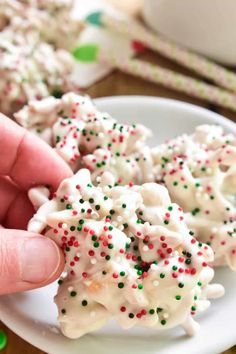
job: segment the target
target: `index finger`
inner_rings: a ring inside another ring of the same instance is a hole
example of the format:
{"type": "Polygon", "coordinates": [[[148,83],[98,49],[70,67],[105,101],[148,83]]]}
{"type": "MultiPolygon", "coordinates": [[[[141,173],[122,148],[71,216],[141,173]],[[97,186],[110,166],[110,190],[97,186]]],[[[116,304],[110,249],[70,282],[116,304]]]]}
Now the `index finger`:
{"type": "Polygon", "coordinates": [[[0,114],[0,175],[10,176],[22,189],[27,190],[31,187],[37,185],[49,185],[54,189],[56,189],[62,180],[72,175],[72,172],[68,165],[64,162],[54,150],[43,141],[41,139],[27,131],[2,114],[0,114]]]}

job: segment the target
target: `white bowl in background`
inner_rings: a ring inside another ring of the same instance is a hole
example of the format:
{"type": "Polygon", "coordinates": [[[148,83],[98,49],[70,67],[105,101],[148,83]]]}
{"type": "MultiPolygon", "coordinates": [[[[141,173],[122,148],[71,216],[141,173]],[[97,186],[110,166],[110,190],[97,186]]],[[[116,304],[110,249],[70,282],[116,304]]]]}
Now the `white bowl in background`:
{"type": "MultiPolygon", "coordinates": [[[[69,340],[60,333],[57,323],[57,310],[53,300],[57,285],[53,284],[44,288],[20,294],[9,295],[0,297],[0,319],[17,334],[30,343],[50,354],[166,354],[178,354],[182,353],[201,354],[218,354],[236,344],[236,330],[235,323],[236,303],[235,299],[236,293],[236,274],[226,268],[216,269],[216,276],[214,281],[223,284],[226,289],[226,294],[223,298],[212,301],[212,307],[198,318],[201,327],[199,333],[194,338],[188,338],[180,327],[170,330],[160,332],[150,329],[136,328],[126,331],[120,329],[113,321],[97,332],[85,336],[77,340],[69,340]]],[[[194,127],[202,123],[220,124],[227,130],[236,134],[236,125],[221,116],[196,106],[172,100],[159,98],[135,96],[124,96],[122,97],[110,97],[95,100],[98,106],[102,111],[107,111],[122,122],[136,122],[143,123],[153,131],[152,145],[162,142],[169,137],[173,137],[181,133],[193,131],[194,127]]]]}
{"type": "Polygon", "coordinates": [[[236,33],[236,0],[144,0],[143,14],[146,21],[153,29],[170,39],[186,47],[225,64],[236,65],[236,47],[235,43],[236,33]]]}

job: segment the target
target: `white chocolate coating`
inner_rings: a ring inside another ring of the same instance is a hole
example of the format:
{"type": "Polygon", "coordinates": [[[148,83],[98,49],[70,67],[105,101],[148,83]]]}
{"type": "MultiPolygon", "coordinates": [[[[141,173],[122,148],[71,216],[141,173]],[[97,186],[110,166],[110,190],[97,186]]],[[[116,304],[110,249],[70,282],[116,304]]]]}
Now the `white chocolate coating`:
{"type": "MultiPolygon", "coordinates": [[[[208,285],[215,273],[207,263],[213,261],[213,252],[209,246],[197,242],[185,224],[182,209],[171,203],[167,190],[163,186],[153,183],[147,183],[140,186],[114,186],[115,179],[113,175],[107,172],[103,174],[97,187],[92,184],[90,172],[83,168],[71,178],[63,181],[52,199],[42,205],[29,223],[28,230],[34,232],[41,232],[55,241],[64,251],[66,262],[65,270],[67,275],[60,280],[60,285],[55,301],[58,307],[60,324],[63,333],[70,338],[76,338],[103,326],[109,318],[114,318],[124,329],[137,325],[156,328],[157,330],[182,325],[188,334],[193,335],[197,326],[192,318],[195,314],[204,310],[210,305],[208,298],[221,296],[225,290],[219,285],[208,285]]],[[[29,195],[37,208],[45,200],[46,192],[38,189],[29,195]]]]}
{"type": "Polygon", "coordinates": [[[173,201],[179,204],[183,209],[185,213],[185,219],[189,228],[195,232],[195,236],[200,240],[209,244],[213,248],[215,255],[215,265],[220,265],[227,264],[231,269],[236,270],[236,154],[236,140],[234,136],[230,134],[224,134],[223,129],[218,126],[203,125],[196,128],[195,132],[191,135],[186,134],[153,149],[152,153],[155,166],[155,174],[157,182],[163,182],[167,188],[173,201]]]}
{"type": "Polygon", "coordinates": [[[114,119],[106,113],[99,112],[88,97],[81,96],[71,93],[67,93],[62,98],[57,100],[51,97],[45,99],[39,102],[32,101],[15,115],[16,120],[26,128],[42,137],[46,141],[55,148],[58,153],[71,167],[75,172],[82,166],[88,168],[92,174],[92,180],[95,181],[106,171],[110,171],[114,175],[117,182],[124,184],[131,182],[139,184],[145,182],[153,181],[151,151],[145,144],[146,139],[150,136],[150,131],[142,125],[136,125],[120,124],[114,119]]]}

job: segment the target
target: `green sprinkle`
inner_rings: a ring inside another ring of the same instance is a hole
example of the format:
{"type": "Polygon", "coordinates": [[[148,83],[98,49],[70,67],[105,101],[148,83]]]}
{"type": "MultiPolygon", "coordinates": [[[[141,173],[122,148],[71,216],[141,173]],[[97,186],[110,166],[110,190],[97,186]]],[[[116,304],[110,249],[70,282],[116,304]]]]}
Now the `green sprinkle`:
{"type": "Polygon", "coordinates": [[[93,244],[95,248],[98,248],[99,246],[99,242],[96,242],[93,244]]]}
{"type": "Polygon", "coordinates": [[[142,284],[138,284],[138,289],[141,289],[139,290],[143,289],[143,285],[142,284]]]}
{"type": "Polygon", "coordinates": [[[63,93],[60,89],[55,89],[52,94],[52,96],[54,96],[56,98],[60,99],[62,97],[63,93]]]}
{"type": "Polygon", "coordinates": [[[108,197],[106,196],[104,196],[104,200],[108,200],[108,197]]]}
{"type": "Polygon", "coordinates": [[[70,229],[70,231],[75,231],[76,227],[75,226],[71,226],[70,229]]]}
{"type": "Polygon", "coordinates": [[[108,248],[111,249],[115,248],[114,247],[114,245],[112,244],[108,244],[108,248]]]}
{"type": "Polygon", "coordinates": [[[126,243],[125,247],[126,249],[130,248],[130,244],[128,243],[126,243]]]}
{"type": "Polygon", "coordinates": [[[120,274],[120,276],[125,276],[125,271],[121,271],[120,274]]]}
{"type": "Polygon", "coordinates": [[[164,273],[160,273],[160,277],[161,279],[165,278],[165,274],[164,273]]]}
{"type": "Polygon", "coordinates": [[[87,306],[88,303],[87,300],[82,300],[82,306],[87,306]]]}
{"type": "Polygon", "coordinates": [[[164,320],[161,320],[161,324],[164,326],[166,324],[166,320],[162,319],[164,320]]]}
{"type": "Polygon", "coordinates": [[[118,288],[122,289],[124,287],[124,283],[123,282],[119,282],[118,284],[118,288]]]}
{"type": "Polygon", "coordinates": [[[156,312],[158,313],[163,311],[163,309],[158,307],[157,306],[156,312]]]}
{"type": "Polygon", "coordinates": [[[192,212],[192,215],[194,216],[201,211],[200,210],[199,208],[195,208],[192,212]]]}
{"type": "Polygon", "coordinates": [[[175,298],[177,300],[181,300],[181,296],[180,295],[176,295],[175,298]]]}
{"type": "Polygon", "coordinates": [[[176,182],[175,180],[173,183],[173,186],[177,186],[178,184],[177,180],[176,182]]]}
{"type": "Polygon", "coordinates": [[[129,318],[132,318],[130,319],[134,318],[134,314],[133,313],[129,313],[129,318]]]}
{"type": "Polygon", "coordinates": [[[196,311],[196,307],[194,306],[192,306],[191,309],[192,311],[196,311]]]}
{"type": "Polygon", "coordinates": [[[94,199],[92,198],[90,198],[89,201],[89,203],[94,203],[94,199]]]}
{"type": "Polygon", "coordinates": [[[179,288],[183,288],[184,286],[184,284],[183,283],[179,283],[178,286],[179,288]]]}
{"type": "Polygon", "coordinates": [[[100,208],[100,205],[96,205],[95,208],[97,210],[101,209],[100,208]]]}
{"type": "Polygon", "coordinates": [[[77,294],[77,292],[75,291],[71,291],[70,295],[71,297],[75,297],[77,294]]]}
{"type": "Polygon", "coordinates": [[[58,285],[62,285],[63,281],[64,280],[59,279],[58,281],[58,285]]]}
{"type": "Polygon", "coordinates": [[[83,225],[84,224],[84,220],[82,219],[80,219],[79,222],[80,225],[83,225]]]}
{"type": "Polygon", "coordinates": [[[156,312],[155,311],[154,309],[150,309],[149,312],[150,315],[152,315],[156,312]]]}
{"type": "Polygon", "coordinates": [[[170,205],[168,208],[168,211],[172,211],[173,209],[172,205],[171,207],[170,205]]]}
{"type": "Polygon", "coordinates": [[[126,208],[126,204],[122,204],[122,208],[126,208]]]}

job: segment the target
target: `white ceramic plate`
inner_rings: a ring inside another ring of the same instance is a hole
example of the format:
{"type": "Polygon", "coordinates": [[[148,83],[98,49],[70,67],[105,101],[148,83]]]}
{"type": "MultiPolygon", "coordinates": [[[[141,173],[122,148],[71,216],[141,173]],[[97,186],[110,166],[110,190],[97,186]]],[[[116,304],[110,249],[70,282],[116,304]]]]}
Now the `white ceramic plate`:
{"type": "MultiPolygon", "coordinates": [[[[193,338],[186,337],[182,329],[178,328],[157,333],[153,330],[137,328],[123,332],[116,324],[112,322],[101,330],[77,340],[69,340],[61,335],[57,325],[57,309],[53,302],[53,297],[56,292],[56,283],[42,289],[20,294],[0,297],[0,319],[16,333],[30,343],[50,354],[165,354],[217,354],[231,347],[236,344],[236,328],[235,324],[236,306],[236,274],[225,268],[217,269],[215,281],[224,285],[226,289],[226,294],[223,298],[213,301],[211,308],[198,318],[201,328],[197,336],[193,338]]],[[[99,108],[110,113],[123,122],[141,122],[152,129],[154,136],[150,144],[156,144],[168,137],[172,137],[183,132],[192,132],[195,126],[204,123],[219,123],[228,131],[236,132],[236,125],[228,120],[214,113],[192,105],[171,100],[147,97],[112,97],[95,100],[99,108]]]]}

